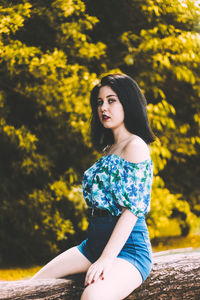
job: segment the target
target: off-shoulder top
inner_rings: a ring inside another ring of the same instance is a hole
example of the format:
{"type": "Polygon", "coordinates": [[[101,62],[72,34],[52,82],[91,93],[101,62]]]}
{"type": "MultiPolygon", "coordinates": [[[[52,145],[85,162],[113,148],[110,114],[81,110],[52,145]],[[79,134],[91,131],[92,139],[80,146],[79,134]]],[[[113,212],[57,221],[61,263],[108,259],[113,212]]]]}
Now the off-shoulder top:
{"type": "Polygon", "coordinates": [[[150,209],[151,188],[153,177],[153,164],[150,157],[142,162],[134,163],[124,159],[115,154],[109,154],[104,156],[103,156],[98,160],[88,169],[84,172],[82,184],[84,198],[87,204],[90,208],[107,209],[113,216],[119,216],[122,211],[122,207],[128,208],[130,211],[138,217],[142,217],[148,213],[150,209]]]}

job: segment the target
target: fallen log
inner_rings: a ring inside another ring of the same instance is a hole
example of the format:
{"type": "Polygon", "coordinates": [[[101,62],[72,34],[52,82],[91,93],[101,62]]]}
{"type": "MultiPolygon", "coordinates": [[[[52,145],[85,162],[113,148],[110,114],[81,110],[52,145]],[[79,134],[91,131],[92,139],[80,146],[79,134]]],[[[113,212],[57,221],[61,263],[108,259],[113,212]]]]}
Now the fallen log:
{"type": "MultiPolygon", "coordinates": [[[[200,252],[180,253],[168,254],[160,252],[158,256],[157,252],[153,256],[153,267],[150,275],[144,283],[127,298],[129,300],[142,300],[157,299],[161,300],[170,299],[175,300],[179,299],[182,300],[186,299],[191,300],[200,300],[200,252]]],[[[83,290],[84,274],[70,276],[66,279],[48,279],[36,280],[8,281],[0,282],[0,299],[9,300],[9,299],[16,300],[40,299],[57,300],[79,300],[83,290]]]]}

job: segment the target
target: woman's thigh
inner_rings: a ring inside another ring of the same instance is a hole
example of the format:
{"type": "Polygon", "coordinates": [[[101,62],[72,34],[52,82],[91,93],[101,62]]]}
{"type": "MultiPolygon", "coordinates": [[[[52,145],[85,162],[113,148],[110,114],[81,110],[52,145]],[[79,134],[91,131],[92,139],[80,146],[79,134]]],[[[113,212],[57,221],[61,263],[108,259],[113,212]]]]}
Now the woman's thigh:
{"type": "Polygon", "coordinates": [[[56,257],[52,260],[46,265],[37,273],[36,273],[32,279],[49,278],[59,278],[64,277],[68,275],[73,274],[85,272],[87,271],[91,264],[91,262],[78,250],[76,246],[67,250],[56,257]]]}
{"type": "Polygon", "coordinates": [[[99,279],[94,283],[86,287],[82,295],[81,300],[103,300],[101,299],[108,300],[119,300],[124,299],[134,290],[142,284],[142,277],[140,273],[137,268],[127,261],[121,258],[116,258],[110,271],[105,275],[104,280],[99,279]]]}

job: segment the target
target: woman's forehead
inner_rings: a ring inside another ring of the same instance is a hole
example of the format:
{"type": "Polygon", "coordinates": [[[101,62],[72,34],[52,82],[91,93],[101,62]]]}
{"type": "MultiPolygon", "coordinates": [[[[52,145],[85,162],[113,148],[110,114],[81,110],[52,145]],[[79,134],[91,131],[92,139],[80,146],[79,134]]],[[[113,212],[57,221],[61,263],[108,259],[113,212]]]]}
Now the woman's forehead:
{"type": "Polygon", "coordinates": [[[107,86],[103,86],[99,89],[98,98],[113,96],[116,96],[117,98],[117,94],[110,88],[112,87],[107,86]]]}

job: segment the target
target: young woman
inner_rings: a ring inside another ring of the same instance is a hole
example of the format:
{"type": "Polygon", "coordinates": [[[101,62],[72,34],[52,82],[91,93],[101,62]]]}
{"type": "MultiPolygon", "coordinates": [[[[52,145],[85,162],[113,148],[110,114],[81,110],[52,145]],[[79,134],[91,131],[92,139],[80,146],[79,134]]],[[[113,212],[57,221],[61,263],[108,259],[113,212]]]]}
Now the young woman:
{"type": "Polygon", "coordinates": [[[92,118],[91,123],[91,136],[94,147],[102,153],[102,157],[83,173],[83,194],[88,207],[89,221],[88,238],[79,245],[69,249],[52,260],[35,275],[32,279],[47,278],[59,278],[75,273],[86,272],[85,281],[85,288],[80,300],[120,300],[125,298],[146,280],[150,272],[152,264],[152,250],[147,227],[145,220],[145,216],[150,209],[150,199],[153,171],[153,167],[148,144],[154,141],[155,137],[150,128],[146,110],[146,100],[136,82],[126,74],[111,74],[102,78],[101,83],[94,87],[91,93],[92,118]]]}

